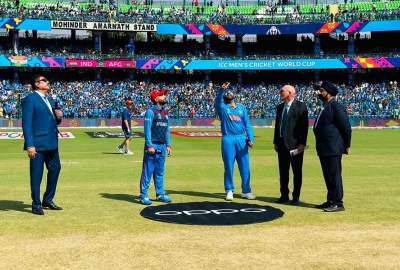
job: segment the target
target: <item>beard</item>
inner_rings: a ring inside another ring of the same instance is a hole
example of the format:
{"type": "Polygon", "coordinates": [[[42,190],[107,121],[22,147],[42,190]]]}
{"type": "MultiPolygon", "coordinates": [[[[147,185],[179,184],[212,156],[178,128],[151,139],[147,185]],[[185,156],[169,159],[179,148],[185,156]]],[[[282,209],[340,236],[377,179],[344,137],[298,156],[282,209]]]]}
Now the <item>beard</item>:
{"type": "Polygon", "coordinates": [[[324,102],[326,101],[325,97],[321,94],[316,95],[318,96],[318,99],[324,102]]]}
{"type": "Polygon", "coordinates": [[[230,99],[225,97],[224,100],[225,105],[226,104],[230,104],[231,103],[233,99],[230,99]]]}
{"type": "Polygon", "coordinates": [[[160,100],[157,102],[161,105],[164,105],[168,102],[165,100],[160,100]]]}

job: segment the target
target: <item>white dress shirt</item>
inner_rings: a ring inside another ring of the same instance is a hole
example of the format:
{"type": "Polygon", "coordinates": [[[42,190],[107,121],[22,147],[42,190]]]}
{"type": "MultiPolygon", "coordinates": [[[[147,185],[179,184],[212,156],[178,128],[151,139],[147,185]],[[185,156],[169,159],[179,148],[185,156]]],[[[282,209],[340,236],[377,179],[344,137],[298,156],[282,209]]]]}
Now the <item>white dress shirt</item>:
{"type": "Polygon", "coordinates": [[[39,94],[42,99],[46,104],[51,113],[52,114],[53,114],[53,110],[50,103],[46,97],[47,96],[43,94],[39,91],[34,91],[39,94]]]}

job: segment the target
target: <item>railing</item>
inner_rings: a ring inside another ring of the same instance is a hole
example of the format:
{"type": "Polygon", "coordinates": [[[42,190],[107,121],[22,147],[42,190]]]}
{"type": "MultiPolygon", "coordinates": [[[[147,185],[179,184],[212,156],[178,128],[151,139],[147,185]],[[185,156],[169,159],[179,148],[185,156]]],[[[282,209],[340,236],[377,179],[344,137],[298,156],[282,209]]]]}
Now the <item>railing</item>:
{"type": "MultiPolygon", "coordinates": [[[[122,124],[120,118],[113,118],[109,119],[97,118],[92,119],[84,118],[75,118],[73,119],[63,119],[61,126],[65,128],[78,127],[118,127],[122,124]]],[[[400,119],[394,119],[378,117],[350,117],[350,123],[352,127],[381,128],[393,128],[400,129],[400,119]]],[[[219,122],[214,118],[206,118],[202,119],[196,118],[180,118],[178,119],[170,118],[170,126],[193,127],[210,127],[219,128],[219,122]]],[[[273,116],[268,118],[256,118],[250,119],[253,126],[270,127],[274,127],[275,119],[273,116]]],[[[0,128],[21,128],[22,121],[19,119],[0,119],[0,128]]],[[[133,118],[133,126],[142,127],[143,125],[143,118],[133,118]]],[[[313,126],[315,118],[309,118],[309,127],[313,126]]]]}

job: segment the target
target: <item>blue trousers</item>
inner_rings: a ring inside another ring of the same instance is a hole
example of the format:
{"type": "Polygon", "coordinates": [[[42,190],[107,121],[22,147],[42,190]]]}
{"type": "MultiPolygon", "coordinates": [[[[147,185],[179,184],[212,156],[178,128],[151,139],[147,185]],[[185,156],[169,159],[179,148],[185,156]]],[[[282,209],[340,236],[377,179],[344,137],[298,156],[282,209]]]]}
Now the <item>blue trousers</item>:
{"type": "Polygon", "coordinates": [[[51,203],[55,195],[58,179],[61,167],[59,156],[58,149],[54,150],[46,151],[38,151],[34,159],[30,159],[30,180],[32,203],[32,207],[37,208],[41,206],[40,193],[40,187],[42,180],[43,175],[44,165],[45,164],[48,171],[47,176],[47,183],[46,190],[43,197],[43,203],[51,203]]]}
{"type": "Polygon", "coordinates": [[[156,151],[156,154],[148,154],[145,147],[142,169],[142,172],[140,182],[140,194],[141,198],[148,197],[148,189],[149,189],[152,176],[153,176],[156,193],[157,196],[161,195],[165,195],[164,186],[164,167],[166,156],[166,144],[153,144],[156,151]]]}
{"type": "Polygon", "coordinates": [[[326,185],[328,191],[327,196],[327,201],[329,201],[339,205],[343,205],[343,193],[342,170],[342,165],[341,161],[343,156],[329,156],[325,157],[319,156],[320,161],[326,185]]]}
{"type": "Polygon", "coordinates": [[[243,135],[238,135],[236,136],[223,136],[221,146],[222,156],[224,163],[224,181],[225,191],[234,191],[233,175],[234,173],[234,163],[236,159],[238,166],[240,174],[242,181],[242,193],[251,193],[250,182],[250,170],[249,159],[248,146],[246,143],[246,137],[243,135]]]}

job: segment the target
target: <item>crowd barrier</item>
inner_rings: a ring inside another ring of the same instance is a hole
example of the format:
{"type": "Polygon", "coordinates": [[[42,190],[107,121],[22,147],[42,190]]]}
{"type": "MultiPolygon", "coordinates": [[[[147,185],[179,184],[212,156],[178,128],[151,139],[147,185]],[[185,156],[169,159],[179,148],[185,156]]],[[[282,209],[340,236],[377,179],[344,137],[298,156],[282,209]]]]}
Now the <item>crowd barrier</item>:
{"type": "MultiPolygon", "coordinates": [[[[93,127],[118,127],[122,124],[120,118],[102,119],[72,118],[74,119],[64,119],[59,127],[66,128],[93,127]]],[[[387,119],[363,117],[350,117],[350,122],[352,127],[363,128],[389,128],[396,129],[400,128],[400,119],[387,119]]],[[[191,119],[187,118],[174,119],[170,117],[170,125],[173,127],[192,127],[196,128],[209,127],[219,127],[220,123],[219,119],[209,118],[203,118],[205,119],[195,118],[191,119]]],[[[0,128],[6,129],[7,128],[20,128],[22,125],[22,120],[18,119],[0,119],[0,128]]],[[[251,119],[251,122],[254,127],[273,127],[275,124],[275,118],[263,118],[261,119],[251,119]]],[[[132,121],[132,126],[137,127],[143,127],[144,118],[134,118],[132,121]]],[[[315,119],[309,119],[309,124],[311,128],[314,123],[315,119]]]]}

